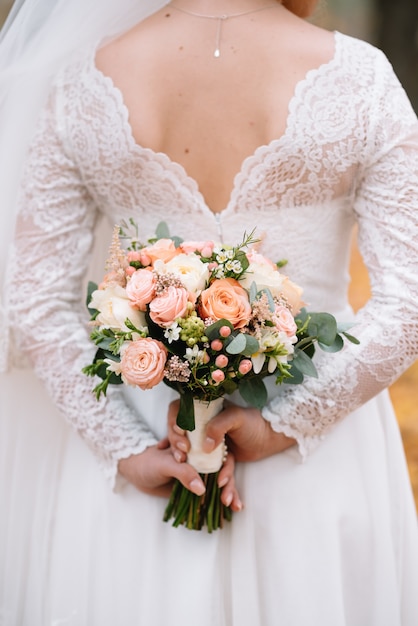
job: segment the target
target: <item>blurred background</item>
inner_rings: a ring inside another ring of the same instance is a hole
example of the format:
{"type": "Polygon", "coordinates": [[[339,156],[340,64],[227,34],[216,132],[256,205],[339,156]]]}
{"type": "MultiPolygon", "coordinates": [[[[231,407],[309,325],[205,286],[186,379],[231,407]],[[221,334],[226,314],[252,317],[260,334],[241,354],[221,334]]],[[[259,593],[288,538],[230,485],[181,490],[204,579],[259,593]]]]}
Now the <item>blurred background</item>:
{"type": "MultiPolygon", "coordinates": [[[[352,0],[320,0],[313,19],[317,23],[324,27],[364,39],[381,48],[390,59],[398,76],[406,90],[417,113],[418,113],[418,0],[352,0]]],[[[418,509],[418,361],[390,389],[401,430],[416,502],[418,509]]],[[[352,282],[350,292],[351,303],[356,310],[362,306],[369,296],[368,276],[357,249],[354,236],[351,268],[352,282]]],[[[12,4],[11,0],[0,0],[0,25],[4,22],[12,4]]]]}

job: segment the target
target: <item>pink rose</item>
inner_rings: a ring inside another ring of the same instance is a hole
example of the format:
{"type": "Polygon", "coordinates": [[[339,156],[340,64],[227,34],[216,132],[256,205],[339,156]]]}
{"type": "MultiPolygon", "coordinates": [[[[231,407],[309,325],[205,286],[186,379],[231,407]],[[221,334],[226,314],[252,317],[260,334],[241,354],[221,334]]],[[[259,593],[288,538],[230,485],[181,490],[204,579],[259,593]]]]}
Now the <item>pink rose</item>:
{"type": "Polygon", "coordinates": [[[246,253],[247,258],[250,263],[253,263],[259,265],[265,265],[270,267],[275,270],[277,270],[277,266],[269,259],[256,251],[253,248],[246,253]]]}
{"type": "Polygon", "coordinates": [[[141,261],[144,265],[148,265],[148,263],[142,261],[144,260],[150,260],[152,264],[157,260],[162,260],[163,262],[167,262],[175,256],[180,253],[180,250],[175,247],[174,242],[170,239],[160,239],[154,244],[150,246],[146,247],[141,250],[141,261]]]}
{"type": "Polygon", "coordinates": [[[171,325],[178,317],[184,317],[188,309],[189,294],[185,288],[170,286],[163,293],[152,300],[149,306],[150,316],[153,321],[160,326],[167,327],[171,325]]]}
{"type": "Polygon", "coordinates": [[[182,243],[180,247],[182,251],[187,254],[195,252],[200,252],[204,258],[210,258],[213,252],[214,246],[214,242],[210,241],[187,241],[182,243]]]}
{"type": "Polygon", "coordinates": [[[150,303],[155,294],[155,278],[152,271],[145,269],[139,269],[131,276],[126,287],[126,292],[132,306],[142,311],[146,311],[146,305],[150,303]]]}
{"type": "Polygon", "coordinates": [[[167,358],[167,351],[165,347],[161,342],[148,338],[141,338],[128,344],[123,353],[120,365],[120,369],[123,381],[128,384],[139,387],[143,390],[151,389],[163,380],[164,374],[164,370],[167,358]]]}
{"type": "Polygon", "coordinates": [[[203,291],[201,295],[200,311],[203,318],[210,318],[214,320],[226,319],[236,328],[243,328],[247,323],[251,316],[251,308],[247,293],[235,279],[229,278],[214,281],[209,288],[203,291]]]}
{"type": "Polygon", "coordinates": [[[294,318],[292,314],[287,307],[278,305],[275,310],[272,320],[276,328],[280,332],[284,332],[287,336],[291,338],[295,336],[297,331],[297,327],[294,318]]]}

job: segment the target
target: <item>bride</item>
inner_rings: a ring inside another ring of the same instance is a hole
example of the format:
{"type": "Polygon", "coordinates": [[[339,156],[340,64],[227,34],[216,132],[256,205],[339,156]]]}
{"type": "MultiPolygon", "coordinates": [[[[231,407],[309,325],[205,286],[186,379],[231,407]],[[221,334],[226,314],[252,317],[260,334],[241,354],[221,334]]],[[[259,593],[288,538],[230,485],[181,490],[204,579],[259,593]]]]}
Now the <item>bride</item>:
{"type": "Polygon", "coordinates": [[[135,626],[277,626],[415,626],[418,621],[418,542],[416,518],[400,437],[386,389],[417,357],[418,122],[384,54],[364,42],[317,28],[305,21],[316,0],[110,0],[28,0],[16,3],[0,42],[1,130],[0,174],[3,264],[0,459],[0,623],[9,626],[135,626]],[[269,402],[262,412],[233,403],[209,425],[207,448],[227,432],[231,454],[223,472],[223,498],[236,512],[230,525],[212,535],[169,526],[161,521],[171,480],[175,476],[198,494],[204,488],[196,471],[184,461],[185,438],[166,423],[174,393],[161,385],[150,391],[117,388],[98,404],[82,371],[92,354],[83,302],[85,279],[101,279],[110,226],[132,216],[146,239],[164,219],[173,233],[187,239],[214,239],[233,244],[256,226],[267,257],[288,259],[286,273],[302,286],[311,310],[327,310],[343,321],[353,320],[360,343],[317,362],[319,377],[301,385],[270,389],[269,402]],[[372,298],[355,318],[347,302],[349,242],[355,223],[372,284],[372,298]]]}

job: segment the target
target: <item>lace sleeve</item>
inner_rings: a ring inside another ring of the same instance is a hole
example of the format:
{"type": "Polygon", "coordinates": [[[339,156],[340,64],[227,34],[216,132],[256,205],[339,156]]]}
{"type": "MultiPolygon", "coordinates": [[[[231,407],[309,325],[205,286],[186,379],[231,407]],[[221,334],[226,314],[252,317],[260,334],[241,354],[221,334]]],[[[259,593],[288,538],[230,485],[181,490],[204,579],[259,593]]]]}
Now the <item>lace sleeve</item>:
{"type": "Polygon", "coordinates": [[[308,378],[301,386],[287,387],[263,411],[264,417],[271,422],[273,429],[296,439],[302,456],[306,456],[336,423],[389,385],[418,357],[418,317],[417,313],[418,291],[418,123],[407,98],[385,57],[379,55],[375,75],[375,93],[369,97],[370,102],[366,153],[357,187],[354,209],[359,229],[359,247],[369,272],[372,289],[371,299],[358,314],[353,332],[361,342],[359,346],[348,344],[341,353],[320,356],[318,364],[319,379],[308,378]]]}
{"type": "Polygon", "coordinates": [[[55,114],[55,100],[52,96],[39,122],[37,131],[30,148],[23,181],[13,254],[11,275],[8,281],[9,306],[16,347],[28,357],[60,411],[85,440],[97,456],[109,481],[114,487],[118,460],[140,452],[157,441],[154,436],[126,404],[119,389],[114,388],[98,403],[92,392],[94,381],[82,374],[81,369],[92,360],[95,350],[88,338],[87,312],[83,304],[82,283],[87,270],[96,214],[96,208],[75,166],[63,148],[59,132],[60,116],[55,114]]]}

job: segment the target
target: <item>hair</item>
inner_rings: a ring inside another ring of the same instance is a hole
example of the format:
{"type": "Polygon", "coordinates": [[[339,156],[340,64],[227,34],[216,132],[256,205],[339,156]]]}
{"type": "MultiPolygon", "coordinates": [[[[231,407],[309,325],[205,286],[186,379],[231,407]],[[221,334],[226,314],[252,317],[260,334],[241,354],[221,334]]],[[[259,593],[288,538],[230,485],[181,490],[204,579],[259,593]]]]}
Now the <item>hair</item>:
{"type": "Polygon", "coordinates": [[[296,15],[303,18],[309,17],[313,12],[319,0],[282,0],[282,3],[285,7],[296,15]]]}

